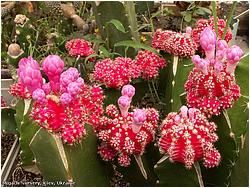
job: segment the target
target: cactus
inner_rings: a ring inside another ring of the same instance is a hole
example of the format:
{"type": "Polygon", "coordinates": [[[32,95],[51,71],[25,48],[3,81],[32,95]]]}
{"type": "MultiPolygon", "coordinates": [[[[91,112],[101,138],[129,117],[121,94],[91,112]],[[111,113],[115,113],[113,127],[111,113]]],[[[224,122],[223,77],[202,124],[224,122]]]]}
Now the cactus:
{"type": "Polygon", "coordinates": [[[166,160],[160,163],[155,165],[155,172],[156,172],[159,179],[156,182],[156,186],[162,186],[167,187],[165,186],[176,187],[193,187],[200,186],[198,177],[196,173],[194,168],[193,168],[190,170],[186,169],[182,164],[177,163],[173,163],[166,159],[166,160]]]}
{"type": "MultiPolygon", "coordinates": [[[[137,33],[135,32],[137,28],[132,27],[136,27],[136,23],[134,23],[136,19],[136,17],[134,9],[134,3],[133,5],[129,2],[126,3],[126,9],[123,4],[124,3],[118,2],[101,2],[99,4],[95,3],[92,3],[92,5],[94,12],[97,24],[100,30],[103,39],[104,41],[105,39],[108,44],[108,48],[124,56],[125,54],[125,47],[118,47],[114,48],[115,44],[120,41],[129,40],[133,39],[138,40],[137,33]],[[105,24],[107,23],[113,19],[118,20],[124,27],[126,32],[124,33],[118,30],[117,30],[115,26],[111,24],[105,24]],[[108,15],[106,12],[108,10],[111,10],[108,15]]],[[[129,51],[130,56],[134,56],[135,54],[134,50],[130,48],[130,53],[129,51]]]]}
{"type": "Polygon", "coordinates": [[[1,110],[1,130],[5,132],[8,132],[16,134],[17,132],[17,126],[15,121],[14,116],[16,112],[14,109],[8,108],[4,108],[2,109],[1,110]]]}
{"type": "Polygon", "coordinates": [[[96,138],[92,129],[90,126],[86,126],[88,131],[87,132],[87,137],[79,144],[75,146],[71,146],[63,145],[61,140],[56,134],[50,133],[45,130],[41,128],[35,135],[30,144],[32,150],[34,154],[36,163],[40,170],[43,175],[44,179],[51,182],[54,186],[60,186],[60,184],[55,184],[59,181],[65,185],[84,186],[109,186],[109,183],[105,173],[105,166],[102,162],[98,160],[96,151],[97,147],[96,138]]]}

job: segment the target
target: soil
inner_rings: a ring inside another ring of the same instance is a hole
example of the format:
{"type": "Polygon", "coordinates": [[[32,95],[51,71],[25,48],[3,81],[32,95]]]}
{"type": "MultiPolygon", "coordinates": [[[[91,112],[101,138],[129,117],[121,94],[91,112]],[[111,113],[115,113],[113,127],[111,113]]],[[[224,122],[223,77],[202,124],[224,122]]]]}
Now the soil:
{"type": "Polygon", "coordinates": [[[16,160],[17,161],[16,165],[17,164],[15,168],[9,181],[11,184],[5,186],[12,187],[39,187],[44,186],[43,182],[43,178],[41,175],[37,175],[29,172],[24,171],[21,166],[20,154],[16,160]]]}
{"type": "Polygon", "coordinates": [[[1,135],[1,168],[2,168],[7,157],[9,152],[10,151],[13,144],[15,140],[15,135],[10,133],[6,133],[2,132],[1,135]]]}

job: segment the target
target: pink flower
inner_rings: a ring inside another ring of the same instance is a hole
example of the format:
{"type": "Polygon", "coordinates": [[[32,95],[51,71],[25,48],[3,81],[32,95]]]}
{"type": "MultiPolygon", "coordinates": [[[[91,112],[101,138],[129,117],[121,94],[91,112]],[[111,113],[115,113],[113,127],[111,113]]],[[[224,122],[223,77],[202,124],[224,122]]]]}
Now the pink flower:
{"type": "Polygon", "coordinates": [[[31,57],[27,57],[29,58],[22,58],[19,62],[19,67],[17,71],[19,79],[19,80],[23,85],[25,88],[26,86],[29,91],[31,93],[38,88],[41,88],[42,84],[42,76],[40,72],[40,69],[38,63],[31,57]]]}
{"type": "Polygon", "coordinates": [[[142,73],[142,78],[147,79],[152,79],[158,76],[159,69],[160,69],[166,66],[166,61],[162,58],[161,58],[157,55],[152,52],[148,51],[139,51],[136,57],[135,62],[138,66],[142,73]]]}
{"type": "Polygon", "coordinates": [[[63,93],[60,97],[60,102],[65,105],[69,104],[72,100],[72,96],[71,95],[67,93],[63,93]]]}
{"type": "MultiPolygon", "coordinates": [[[[91,43],[90,43],[87,41],[83,39],[73,39],[69,41],[68,41],[65,46],[71,56],[81,56],[86,57],[90,55],[95,53],[95,52],[91,47],[91,43]]],[[[95,58],[90,58],[89,62],[90,61],[94,61],[95,58]]]]}
{"type": "Polygon", "coordinates": [[[206,54],[206,58],[211,59],[209,58],[214,58],[215,53],[216,39],[216,35],[211,28],[207,27],[201,32],[200,37],[200,44],[203,49],[204,50],[206,54]]]}
{"type": "Polygon", "coordinates": [[[173,112],[169,113],[165,119],[164,119],[160,128],[161,136],[159,140],[160,151],[168,155],[172,161],[177,162],[184,163],[186,168],[191,169],[193,164],[197,161],[202,160],[205,167],[210,168],[214,167],[219,165],[221,157],[219,152],[218,152],[213,145],[218,139],[218,137],[215,132],[216,130],[216,126],[213,122],[209,122],[205,116],[198,109],[192,108],[188,109],[186,106],[182,106],[180,113],[173,112]]]}
{"type": "Polygon", "coordinates": [[[35,90],[32,94],[32,98],[38,102],[39,103],[45,103],[46,101],[46,97],[45,99],[46,95],[44,91],[44,90],[38,88],[38,89],[35,90]]]}
{"type": "Polygon", "coordinates": [[[212,115],[219,115],[223,109],[231,108],[234,103],[240,96],[240,89],[236,82],[235,78],[233,74],[237,64],[243,54],[242,50],[237,46],[228,47],[225,41],[219,40],[217,46],[216,54],[214,54],[214,39],[215,33],[210,29],[206,29],[202,32],[205,32],[204,36],[201,37],[204,41],[209,40],[211,42],[206,42],[201,46],[205,48],[206,54],[206,59],[201,59],[199,55],[194,55],[192,58],[195,68],[190,73],[187,81],[184,86],[187,93],[187,103],[189,107],[197,108],[204,112],[209,117],[212,115]],[[212,47],[207,47],[211,44],[212,47]],[[208,38],[204,40],[203,37],[208,38]],[[213,49],[210,51],[208,50],[213,49]]]}
{"type": "Polygon", "coordinates": [[[131,85],[124,85],[121,92],[123,96],[126,96],[130,98],[131,100],[132,98],[135,94],[135,88],[131,85]]]}
{"type": "Polygon", "coordinates": [[[60,87],[59,80],[60,80],[60,76],[64,68],[64,63],[62,59],[57,55],[50,55],[46,57],[43,62],[42,65],[44,71],[48,77],[50,81],[51,89],[54,91],[59,91],[60,87]]]}
{"type": "MultiPolygon", "coordinates": [[[[197,44],[199,45],[200,37],[201,33],[206,27],[210,27],[213,31],[215,31],[214,22],[214,18],[212,17],[209,18],[211,19],[201,19],[196,22],[196,26],[195,27],[192,31],[192,37],[197,44]]],[[[223,34],[224,29],[226,25],[226,22],[222,19],[217,19],[218,27],[218,39],[221,39],[223,34]]],[[[232,39],[232,32],[229,27],[226,33],[225,39],[227,43],[228,42],[232,39]]]]}

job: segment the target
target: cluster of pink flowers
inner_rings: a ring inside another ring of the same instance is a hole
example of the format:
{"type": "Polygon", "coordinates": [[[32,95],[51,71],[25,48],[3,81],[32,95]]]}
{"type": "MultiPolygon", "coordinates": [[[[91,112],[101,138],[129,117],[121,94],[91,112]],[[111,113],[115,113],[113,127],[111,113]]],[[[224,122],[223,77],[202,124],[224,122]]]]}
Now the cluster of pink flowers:
{"type": "MultiPolygon", "coordinates": [[[[65,46],[71,56],[74,56],[79,57],[77,56],[85,57],[89,56],[95,53],[95,52],[91,47],[91,43],[83,39],[73,39],[69,41],[68,41],[65,46]]],[[[94,61],[95,58],[90,58],[89,61],[94,61]]]]}
{"type": "MultiPolygon", "coordinates": [[[[200,44],[200,36],[203,30],[207,27],[209,27],[215,31],[214,22],[213,16],[209,18],[211,19],[202,19],[198,20],[194,29],[190,27],[186,27],[186,33],[175,32],[173,31],[168,30],[162,31],[163,30],[159,29],[156,31],[152,41],[152,46],[157,49],[162,50],[175,55],[178,56],[190,56],[194,55],[197,49],[199,48],[200,44]]],[[[218,38],[221,39],[223,34],[224,29],[226,26],[226,22],[222,19],[218,19],[217,24],[218,22],[218,38]]],[[[230,29],[226,32],[225,40],[228,42],[232,39],[232,33],[230,29]]]]}
{"type": "Polygon", "coordinates": [[[107,87],[116,88],[122,87],[123,85],[127,84],[132,80],[130,79],[138,78],[140,74],[140,71],[138,67],[132,59],[128,58],[120,57],[118,57],[114,60],[109,59],[105,59],[96,63],[94,73],[94,79],[106,85],[107,87]]]}
{"type": "MultiPolygon", "coordinates": [[[[192,37],[197,44],[199,45],[200,39],[200,35],[202,32],[206,27],[210,27],[213,31],[215,31],[214,20],[213,16],[212,18],[211,16],[210,19],[201,19],[196,22],[196,26],[195,27],[192,31],[192,37]]],[[[221,39],[223,34],[224,29],[226,26],[226,22],[222,19],[217,19],[218,31],[218,38],[221,39]]],[[[232,32],[229,27],[226,33],[225,38],[225,39],[228,43],[232,38],[232,32]]]]}
{"type": "Polygon", "coordinates": [[[215,149],[213,144],[219,139],[215,132],[216,130],[216,126],[213,122],[209,122],[204,114],[200,110],[193,108],[187,108],[186,106],[182,106],[179,113],[173,112],[169,113],[165,119],[164,119],[160,128],[161,136],[159,141],[160,151],[167,154],[169,156],[170,160],[182,163],[184,163],[186,168],[190,169],[196,161],[203,160],[204,166],[209,168],[214,167],[219,165],[221,157],[219,152],[215,149]]]}
{"type": "Polygon", "coordinates": [[[98,120],[99,116],[103,113],[103,100],[104,98],[102,89],[97,86],[89,86],[85,84],[83,79],[78,75],[80,75],[77,69],[71,68],[63,72],[64,67],[64,63],[58,55],[50,55],[45,58],[42,64],[43,69],[49,79],[49,83],[43,83],[38,63],[30,57],[21,59],[19,63],[18,75],[20,83],[31,93],[34,100],[31,116],[40,126],[46,129],[60,134],[64,142],[71,144],[81,141],[82,137],[86,135],[86,131],[84,127],[85,123],[89,123],[91,124],[98,120]]]}
{"type": "Polygon", "coordinates": [[[135,59],[135,62],[139,68],[139,69],[141,72],[141,74],[142,78],[147,79],[152,79],[158,76],[159,69],[160,69],[166,66],[166,62],[164,58],[161,58],[156,54],[152,52],[148,51],[141,51],[143,50],[139,51],[135,59]]]}
{"type": "Polygon", "coordinates": [[[203,59],[198,55],[194,55],[192,58],[195,68],[191,72],[185,85],[185,89],[187,92],[187,102],[189,107],[199,108],[199,109],[210,117],[212,115],[219,115],[222,109],[231,108],[233,104],[240,96],[240,87],[236,83],[234,72],[235,68],[243,54],[243,51],[236,45],[229,47],[226,41],[222,40],[216,41],[216,36],[214,32],[210,28],[206,28],[201,34],[200,41],[201,46],[205,52],[207,58],[203,59]]]}
{"type": "Polygon", "coordinates": [[[162,50],[175,55],[178,56],[190,56],[194,55],[198,47],[198,45],[193,39],[191,34],[192,30],[189,26],[186,30],[186,33],[175,32],[173,31],[167,30],[163,31],[160,29],[158,29],[155,33],[153,37],[152,44],[153,47],[157,49],[162,50]]]}
{"type": "Polygon", "coordinates": [[[166,61],[162,58],[161,58],[156,54],[152,52],[148,51],[144,51],[140,50],[134,60],[130,59],[131,58],[117,57],[115,60],[107,59],[97,62],[95,66],[94,77],[95,80],[104,84],[108,87],[115,88],[119,88],[127,84],[133,79],[141,77],[145,79],[152,79],[158,76],[158,72],[160,68],[166,67],[166,61]]]}
{"type": "Polygon", "coordinates": [[[122,89],[122,96],[118,99],[118,103],[121,113],[120,115],[116,106],[112,104],[106,107],[106,113],[109,117],[104,116],[99,122],[96,126],[96,130],[98,130],[98,137],[101,141],[98,151],[102,158],[107,161],[112,160],[118,155],[118,161],[121,166],[126,166],[130,165],[130,155],[141,155],[143,154],[148,143],[152,142],[157,128],[157,124],[159,116],[157,111],[153,108],[143,109],[136,109],[132,112],[129,112],[130,104],[135,93],[135,88],[130,85],[125,85],[122,89]]]}

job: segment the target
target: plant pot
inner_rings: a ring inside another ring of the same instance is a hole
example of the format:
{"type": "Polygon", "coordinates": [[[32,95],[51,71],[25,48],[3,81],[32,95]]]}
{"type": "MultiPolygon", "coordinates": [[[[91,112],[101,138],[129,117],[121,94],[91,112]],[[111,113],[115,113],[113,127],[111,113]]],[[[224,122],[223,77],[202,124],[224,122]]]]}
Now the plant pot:
{"type": "Polygon", "coordinates": [[[11,74],[10,74],[8,69],[1,69],[1,94],[6,102],[7,106],[9,106],[10,105],[12,100],[13,100],[13,96],[9,93],[10,87],[14,82],[14,81],[11,76],[11,74]]]}

